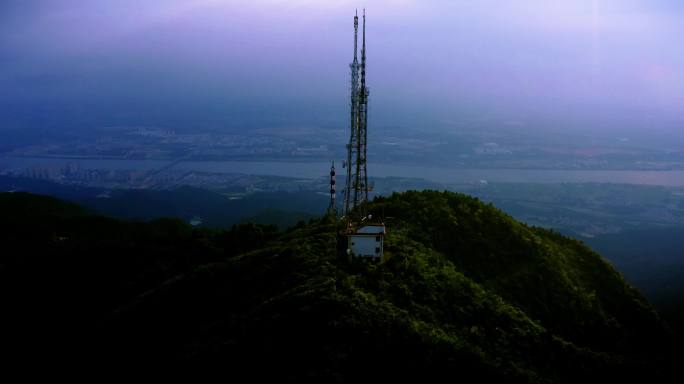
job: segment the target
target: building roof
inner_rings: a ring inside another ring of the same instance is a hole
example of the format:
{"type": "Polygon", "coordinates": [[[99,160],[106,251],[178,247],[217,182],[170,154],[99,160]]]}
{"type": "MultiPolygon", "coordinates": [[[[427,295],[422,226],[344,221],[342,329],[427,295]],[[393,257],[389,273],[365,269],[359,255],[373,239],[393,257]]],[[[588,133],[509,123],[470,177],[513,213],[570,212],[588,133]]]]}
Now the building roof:
{"type": "Polygon", "coordinates": [[[386,235],[384,232],[374,233],[361,233],[355,232],[357,233],[349,233],[348,236],[357,237],[373,237],[380,236],[384,237],[386,235]]]}
{"type": "Polygon", "coordinates": [[[349,234],[356,235],[374,235],[372,236],[380,235],[384,236],[386,232],[384,224],[370,224],[362,226],[349,234]]]}

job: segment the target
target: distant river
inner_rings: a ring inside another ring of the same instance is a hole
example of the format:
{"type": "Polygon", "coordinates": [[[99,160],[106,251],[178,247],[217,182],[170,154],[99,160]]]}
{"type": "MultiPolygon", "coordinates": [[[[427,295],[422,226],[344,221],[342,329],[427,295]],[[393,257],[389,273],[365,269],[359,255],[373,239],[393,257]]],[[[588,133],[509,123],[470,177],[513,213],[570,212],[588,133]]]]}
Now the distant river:
{"type": "MultiPolygon", "coordinates": [[[[594,170],[544,170],[522,169],[455,169],[439,167],[411,166],[388,164],[370,164],[368,170],[370,177],[386,177],[390,176],[420,178],[442,183],[474,183],[484,180],[488,182],[557,183],[577,183],[586,182],[673,186],[684,186],[684,171],[594,170]]],[[[328,162],[293,162],[217,161],[183,161],[177,162],[161,160],[115,160],[13,157],[0,157],[0,170],[34,167],[61,167],[72,163],[86,169],[139,170],[151,171],[165,168],[169,170],[221,173],[236,173],[256,175],[269,175],[298,178],[312,178],[327,177],[330,165],[328,162]]],[[[338,165],[338,175],[344,175],[344,170],[338,165]]]]}

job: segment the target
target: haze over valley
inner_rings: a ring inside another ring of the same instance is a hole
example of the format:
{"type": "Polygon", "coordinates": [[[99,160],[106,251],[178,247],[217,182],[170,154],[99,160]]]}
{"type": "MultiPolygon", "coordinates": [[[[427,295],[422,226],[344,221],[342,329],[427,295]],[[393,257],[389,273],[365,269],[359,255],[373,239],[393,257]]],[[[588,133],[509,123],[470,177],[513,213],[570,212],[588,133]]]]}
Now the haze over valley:
{"type": "MultiPolygon", "coordinates": [[[[210,362],[234,372],[290,381],[305,378],[351,382],[384,375],[363,362],[382,354],[385,363],[403,366],[393,375],[421,380],[459,372],[500,382],[576,382],[588,379],[659,381],[677,365],[684,327],[684,54],[684,4],[669,0],[494,1],[390,0],[347,1],[275,0],[28,1],[8,0],[0,4],[0,205],[4,210],[0,234],[10,249],[0,261],[0,280],[14,313],[5,329],[18,331],[6,348],[20,360],[41,361],[30,346],[60,339],[59,327],[72,330],[80,352],[65,355],[103,361],[180,363],[210,362]],[[352,250],[354,231],[373,220],[384,229],[376,237],[382,262],[358,260],[352,250]],[[253,365],[263,357],[271,369],[256,375],[253,365]],[[346,188],[364,197],[350,209],[346,188]],[[280,361],[285,345],[299,345],[303,346],[280,361]],[[357,23],[358,60],[354,61],[354,15],[357,23]],[[65,312],[64,321],[50,315],[65,312]]],[[[44,356],[61,356],[60,347],[49,347],[44,356]]]]}

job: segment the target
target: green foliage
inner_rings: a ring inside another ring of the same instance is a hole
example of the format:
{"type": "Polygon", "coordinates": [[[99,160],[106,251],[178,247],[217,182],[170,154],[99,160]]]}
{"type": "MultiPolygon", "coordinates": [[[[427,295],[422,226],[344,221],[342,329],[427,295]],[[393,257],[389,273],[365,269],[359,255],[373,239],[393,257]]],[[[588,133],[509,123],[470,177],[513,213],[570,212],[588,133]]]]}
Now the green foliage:
{"type": "MultiPolygon", "coordinates": [[[[596,380],[627,381],[652,379],[661,373],[668,334],[647,302],[604,260],[580,243],[549,231],[525,226],[492,207],[466,195],[427,191],[397,194],[368,203],[369,212],[387,218],[386,263],[378,264],[349,260],[338,251],[338,223],[328,216],[278,232],[275,227],[246,224],[224,231],[197,230],[175,220],[160,220],[148,223],[126,223],[94,216],[60,219],[55,227],[44,228],[29,247],[46,252],[44,258],[17,257],[13,266],[3,262],[2,277],[13,277],[7,287],[33,285],[35,296],[58,297],[70,305],[70,316],[86,314],[98,322],[87,345],[95,359],[122,362],[177,362],[227,367],[222,373],[229,378],[248,376],[251,380],[274,378],[287,381],[434,381],[448,377],[464,381],[545,383],[596,380]],[[42,269],[51,259],[57,276],[26,281],[19,279],[42,269]],[[64,278],[79,281],[73,292],[59,289],[47,295],[48,287],[59,287],[64,278]]],[[[32,226],[18,229],[3,240],[21,248],[12,238],[33,231],[32,226]]]]}
{"type": "Polygon", "coordinates": [[[639,293],[627,284],[621,276],[598,255],[580,243],[551,231],[529,227],[516,221],[490,205],[486,205],[473,198],[448,192],[425,191],[404,193],[376,199],[371,208],[372,213],[395,217],[396,223],[392,226],[401,228],[413,238],[440,253],[466,275],[519,308],[549,329],[570,340],[602,350],[613,350],[627,346],[638,349],[648,346],[652,342],[658,343],[666,336],[665,332],[644,334],[629,329],[662,329],[659,319],[639,293]]]}

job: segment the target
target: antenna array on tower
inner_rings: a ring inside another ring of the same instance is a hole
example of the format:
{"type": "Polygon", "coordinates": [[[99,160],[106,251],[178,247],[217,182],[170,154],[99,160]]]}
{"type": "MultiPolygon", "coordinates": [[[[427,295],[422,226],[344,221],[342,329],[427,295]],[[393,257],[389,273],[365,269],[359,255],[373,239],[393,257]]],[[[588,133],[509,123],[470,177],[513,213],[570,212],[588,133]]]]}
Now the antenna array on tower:
{"type": "Polygon", "coordinates": [[[347,173],[346,184],[344,192],[344,214],[348,215],[355,207],[368,200],[369,189],[366,165],[367,161],[367,118],[369,90],[366,86],[366,54],[365,31],[365,8],[363,14],[361,63],[358,62],[357,54],[358,46],[358,14],[354,18],[354,57],[350,65],[351,73],[351,91],[350,138],[347,147],[347,159],[346,163],[347,173]]]}

